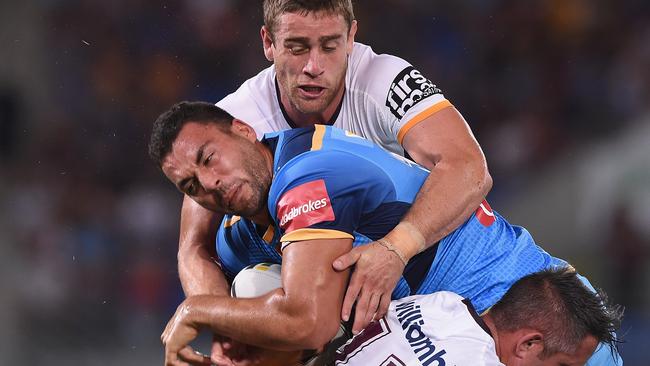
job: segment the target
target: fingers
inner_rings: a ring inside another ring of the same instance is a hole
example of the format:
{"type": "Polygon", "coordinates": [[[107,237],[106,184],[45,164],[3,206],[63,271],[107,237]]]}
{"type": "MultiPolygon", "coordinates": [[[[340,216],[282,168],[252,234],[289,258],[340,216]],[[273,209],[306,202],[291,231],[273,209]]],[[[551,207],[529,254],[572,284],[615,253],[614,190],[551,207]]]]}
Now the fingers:
{"type": "MultiPolygon", "coordinates": [[[[343,321],[348,321],[349,319],[352,307],[356,300],[360,292],[363,279],[359,278],[355,272],[353,274],[347,289],[343,304],[342,309],[341,317],[343,321]]],[[[358,307],[356,312],[358,314],[358,307]]]]}
{"type": "Polygon", "coordinates": [[[334,260],[333,264],[333,268],[337,271],[341,271],[346,269],[350,267],[356,263],[359,259],[361,255],[360,247],[355,247],[347,253],[341,256],[334,260]]]}
{"type": "Polygon", "coordinates": [[[213,365],[220,366],[235,366],[235,363],[229,358],[223,355],[215,355],[213,354],[210,359],[213,365]]]}
{"type": "Polygon", "coordinates": [[[188,363],[183,361],[179,357],[180,352],[178,352],[168,347],[166,347],[165,354],[165,366],[184,366],[189,365],[188,363]]]}
{"type": "Polygon", "coordinates": [[[389,305],[390,307],[391,298],[390,293],[386,293],[388,294],[383,294],[381,297],[380,303],[378,307],[376,312],[375,319],[379,319],[386,315],[388,311],[389,305]]]}
{"type": "Polygon", "coordinates": [[[352,330],[354,334],[358,333],[368,325],[373,319],[381,295],[365,292],[365,288],[361,293],[361,295],[358,300],[356,309],[355,314],[355,318],[352,330]]]}
{"type": "Polygon", "coordinates": [[[186,346],[178,352],[178,358],[183,361],[188,363],[194,366],[207,366],[211,365],[211,361],[210,357],[192,349],[190,346],[186,346]]]}
{"type": "Polygon", "coordinates": [[[370,299],[369,306],[368,304],[368,309],[365,316],[364,323],[361,328],[365,328],[369,323],[376,319],[377,319],[377,309],[379,305],[380,300],[383,296],[381,294],[373,293],[370,299]]]}

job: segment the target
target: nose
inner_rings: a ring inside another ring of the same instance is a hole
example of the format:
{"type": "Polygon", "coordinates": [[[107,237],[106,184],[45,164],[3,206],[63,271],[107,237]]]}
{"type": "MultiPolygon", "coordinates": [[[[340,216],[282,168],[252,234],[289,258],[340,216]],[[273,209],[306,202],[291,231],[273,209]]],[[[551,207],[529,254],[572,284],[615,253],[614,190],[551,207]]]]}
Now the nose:
{"type": "Polygon", "coordinates": [[[320,49],[314,47],[311,51],[310,49],[309,57],[303,69],[303,72],[313,78],[321,75],[324,71],[320,49]]]}
{"type": "Polygon", "coordinates": [[[217,190],[220,184],[220,177],[214,172],[210,169],[205,169],[202,171],[197,173],[197,177],[201,185],[205,191],[209,193],[213,192],[217,190]]]}

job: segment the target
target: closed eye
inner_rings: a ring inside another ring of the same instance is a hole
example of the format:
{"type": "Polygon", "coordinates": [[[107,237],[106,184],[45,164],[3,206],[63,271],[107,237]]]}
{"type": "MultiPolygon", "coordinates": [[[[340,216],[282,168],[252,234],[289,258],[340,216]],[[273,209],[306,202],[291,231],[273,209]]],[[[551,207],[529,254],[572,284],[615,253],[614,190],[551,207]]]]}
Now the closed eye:
{"type": "Polygon", "coordinates": [[[206,165],[211,161],[214,154],[215,153],[211,153],[205,158],[204,163],[204,165],[206,165]]]}

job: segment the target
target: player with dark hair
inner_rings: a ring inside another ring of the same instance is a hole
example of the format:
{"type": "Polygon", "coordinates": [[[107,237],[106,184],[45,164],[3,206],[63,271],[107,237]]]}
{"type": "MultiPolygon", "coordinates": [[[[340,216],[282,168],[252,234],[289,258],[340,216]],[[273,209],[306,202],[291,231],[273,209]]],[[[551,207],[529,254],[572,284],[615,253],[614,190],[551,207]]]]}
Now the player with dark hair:
{"type": "MultiPolygon", "coordinates": [[[[430,172],[407,159],[389,153],[368,141],[346,131],[322,125],[267,134],[261,142],[257,140],[255,131],[244,122],[229,116],[224,120],[222,110],[207,103],[187,102],[175,106],[155,122],[149,151],[170,181],[204,208],[228,214],[218,233],[218,254],[224,273],[234,275],[247,265],[261,262],[282,263],[283,288],[257,299],[233,299],[228,296],[191,296],[180,306],[165,340],[167,361],[171,364],[191,353],[187,344],[196,333],[180,333],[182,328],[172,325],[183,323],[209,324],[214,333],[257,346],[285,350],[318,348],[330,340],[336,331],[347,280],[347,272],[335,272],[330,262],[353,246],[364,246],[376,239],[390,252],[397,250],[390,242],[383,242],[381,238],[397,224],[410,207],[430,172]],[[195,116],[214,109],[214,115],[197,120],[195,116]]],[[[511,225],[484,202],[465,223],[428,249],[408,260],[397,253],[406,266],[391,296],[395,299],[443,290],[452,291],[470,300],[480,313],[496,303],[517,279],[541,269],[567,266],[566,262],[553,257],[537,246],[526,229],[511,225]]]]}
{"type": "MultiPolygon", "coordinates": [[[[453,293],[441,291],[428,295],[418,295],[392,301],[386,316],[374,322],[336,351],[333,356],[305,351],[285,352],[246,346],[246,350],[259,365],[280,366],[302,365],[311,355],[317,364],[331,364],[353,366],[382,365],[520,365],[583,365],[599,342],[616,349],[616,340],[613,336],[621,321],[622,313],[621,307],[608,304],[606,295],[602,291],[594,292],[585,287],[574,271],[568,267],[539,271],[519,279],[489,311],[481,316],[477,314],[470,302],[453,293]]],[[[257,289],[249,283],[238,286],[249,286],[249,295],[261,296],[273,287],[281,287],[280,279],[264,277],[268,284],[257,289]]],[[[243,270],[255,276],[264,275],[256,266],[243,270]]],[[[241,364],[235,361],[223,364],[237,366],[241,364]]],[[[261,278],[251,276],[249,282],[261,278]]]]}
{"type": "MultiPolygon", "coordinates": [[[[387,308],[391,293],[404,269],[404,262],[429,248],[466,220],[484,199],[492,185],[485,158],[468,125],[461,115],[430,80],[405,60],[391,55],[377,54],[367,45],[355,42],[357,25],[351,0],[264,0],[264,23],[260,32],[265,57],[273,64],[245,82],[234,92],[215,104],[252,127],[260,138],[266,133],[297,127],[308,127],[317,124],[332,125],[364,137],[394,153],[408,156],[431,171],[413,206],[397,225],[381,239],[393,247],[393,253],[380,244],[358,247],[334,260],[334,267],[340,270],[355,267],[342,310],[341,318],[348,319],[353,303],[357,301],[354,327],[357,331],[370,321],[375,313],[382,316],[387,308]]],[[[183,203],[178,257],[180,278],[186,295],[225,293],[225,279],[211,257],[216,231],[221,220],[219,215],[202,207],[186,196],[183,203]]]]}

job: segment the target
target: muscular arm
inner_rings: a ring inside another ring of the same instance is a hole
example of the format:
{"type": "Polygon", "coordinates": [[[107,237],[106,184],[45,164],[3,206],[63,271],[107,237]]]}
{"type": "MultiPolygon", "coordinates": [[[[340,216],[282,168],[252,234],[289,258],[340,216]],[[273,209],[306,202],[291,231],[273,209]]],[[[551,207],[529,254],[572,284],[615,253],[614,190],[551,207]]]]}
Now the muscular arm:
{"type": "Polygon", "coordinates": [[[178,268],[180,280],[186,297],[204,294],[229,295],[229,287],[222,272],[215,262],[209,248],[213,247],[218,226],[221,220],[221,216],[202,207],[187,196],[184,197],[181,213],[180,234],[178,256],[178,268]]]}
{"type": "Polygon", "coordinates": [[[415,161],[432,171],[420,189],[415,201],[400,223],[383,238],[382,245],[369,245],[357,247],[334,262],[334,269],[343,269],[355,264],[355,269],[346,293],[341,315],[343,320],[348,320],[352,306],[357,301],[353,331],[357,332],[364,328],[372,319],[383,316],[388,308],[391,293],[404,269],[406,262],[415,255],[437,242],[463,223],[479,205],[492,186],[492,180],[488,172],[485,158],[467,123],[456,109],[450,106],[428,117],[410,129],[402,141],[404,148],[415,161]],[[394,249],[393,253],[386,249],[394,249]]]}
{"type": "Polygon", "coordinates": [[[338,328],[340,312],[348,271],[336,272],[330,267],[333,259],[351,249],[351,239],[322,239],[297,242],[286,247],[283,253],[282,280],[283,287],[261,297],[249,299],[232,298],[225,296],[201,295],[188,298],[179,307],[163,333],[162,338],[166,346],[166,356],[168,360],[173,360],[195,336],[199,328],[208,327],[214,332],[248,344],[280,350],[297,350],[318,348],[327,342],[335,335],[338,328]]]}
{"type": "Polygon", "coordinates": [[[463,223],[479,205],[492,187],[492,180],[489,174],[486,161],[480,147],[464,119],[454,107],[447,107],[417,124],[408,131],[403,141],[404,148],[415,161],[431,170],[430,174],[420,190],[414,203],[402,220],[415,226],[424,238],[424,248],[418,246],[415,239],[394,230],[385,236],[403,251],[407,260],[423,249],[427,248],[444,237],[463,223]]]}

